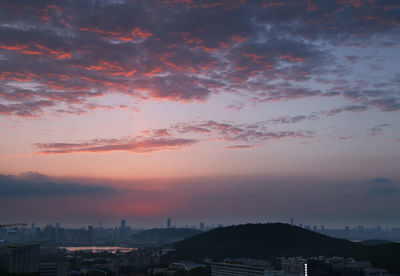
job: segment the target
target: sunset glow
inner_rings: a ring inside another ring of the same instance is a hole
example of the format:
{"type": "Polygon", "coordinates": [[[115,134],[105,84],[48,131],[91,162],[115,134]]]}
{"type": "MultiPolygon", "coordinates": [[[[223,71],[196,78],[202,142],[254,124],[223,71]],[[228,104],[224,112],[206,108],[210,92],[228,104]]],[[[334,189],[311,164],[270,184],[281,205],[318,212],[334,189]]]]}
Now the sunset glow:
{"type": "Polygon", "coordinates": [[[333,1],[301,0],[187,0],[47,1],[8,0],[0,2],[0,207],[1,219],[45,222],[57,219],[73,225],[83,221],[117,221],[122,217],[149,225],[158,225],[163,218],[172,217],[183,224],[204,220],[227,223],[289,219],[294,216],[313,223],[328,221],[341,224],[376,223],[391,225],[400,219],[400,2],[385,0],[333,1]]]}

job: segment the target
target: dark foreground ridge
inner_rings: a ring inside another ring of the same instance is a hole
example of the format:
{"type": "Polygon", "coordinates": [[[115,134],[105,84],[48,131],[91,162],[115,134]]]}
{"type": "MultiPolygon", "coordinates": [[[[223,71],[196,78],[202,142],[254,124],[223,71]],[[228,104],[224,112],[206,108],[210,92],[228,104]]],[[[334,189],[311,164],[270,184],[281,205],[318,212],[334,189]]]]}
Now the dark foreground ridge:
{"type": "Polygon", "coordinates": [[[141,243],[150,243],[148,242],[160,244],[166,243],[170,243],[185,239],[201,233],[201,231],[194,229],[180,229],[172,228],[168,229],[158,228],[147,230],[131,235],[131,238],[135,241],[141,243]]]}
{"type": "Polygon", "coordinates": [[[178,258],[190,258],[194,260],[209,257],[220,260],[226,257],[237,258],[243,257],[254,258],[290,257],[299,256],[307,257],[318,256],[335,256],[352,257],[359,260],[371,261],[374,266],[378,267],[387,268],[392,273],[400,275],[400,244],[396,243],[391,243],[380,245],[365,246],[359,243],[349,241],[330,237],[308,230],[299,227],[281,223],[271,223],[269,224],[248,224],[215,229],[189,238],[175,243],[174,244],[178,258]]]}
{"type": "Polygon", "coordinates": [[[359,243],[366,246],[370,246],[383,245],[393,243],[390,241],[384,240],[372,239],[371,240],[367,240],[361,241],[359,243]]]}

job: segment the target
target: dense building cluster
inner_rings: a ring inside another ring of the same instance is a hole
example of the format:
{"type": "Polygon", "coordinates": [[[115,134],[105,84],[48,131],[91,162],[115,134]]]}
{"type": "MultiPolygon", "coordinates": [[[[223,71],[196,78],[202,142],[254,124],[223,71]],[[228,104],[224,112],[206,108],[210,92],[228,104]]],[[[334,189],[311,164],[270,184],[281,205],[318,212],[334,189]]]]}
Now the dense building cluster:
{"type": "MultiPolygon", "coordinates": [[[[0,273],[10,273],[16,275],[31,273],[38,275],[56,275],[60,276],[80,274],[85,275],[139,275],[216,276],[301,276],[320,275],[335,276],[339,275],[358,276],[390,276],[387,269],[374,267],[370,261],[361,261],[346,257],[326,257],[320,256],[310,257],[303,249],[304,257],[288,257],[292,255],[270,258],[227,258],[225,254],[222,258],[206,257],[194,259],[186,256],[179,255],[174,242],[182,240],[214,227],[200,223],[198,229],[177,228],[171,224],[171,219],[167,219],[166,228],[151,229],[147,230],[130,228],[123,219],[120,226],[112,228],[94,227],[90,226],[86,228],[64,228],[58,223],[40,228],[32,224],[30,228],[22,227],[0,228],[0,273]]],[[[353,239],[360,237],[367,239],[387,237],[398,240],[399,234],[398,229],[366,228],[360,227],[337,230],[304,226],[303,228],[330,235],[343,237],[344,234],[353,239]]],[[[286,225],[295,231],[305,231],[297,227],[293,227],[286,225]]],[[[227,229],[227,228],[214,229],[215,231],[227,229]]],[[[201,234],[213,233],[212,231],[201,234]]],[[[211,243],[205,246],[210,247],[211,243]]]]}

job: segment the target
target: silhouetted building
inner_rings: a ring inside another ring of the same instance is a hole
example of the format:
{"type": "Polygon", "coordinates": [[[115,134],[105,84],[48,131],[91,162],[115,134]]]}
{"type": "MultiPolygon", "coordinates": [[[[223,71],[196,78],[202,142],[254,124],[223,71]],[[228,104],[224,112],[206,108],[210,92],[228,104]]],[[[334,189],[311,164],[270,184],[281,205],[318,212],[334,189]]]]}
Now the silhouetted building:
{"type": "Polygon", "coordinates": [[[309,276],[322,276],[320,275],[329,276],[334,276],[335,274],[335,272],[332,265],[320,260],[311,260],[306,264],[308,264],[307,271],[309,276]]]}
{"type": "Polygon", "coordinates": [[[93,242],[93,236],[94,232],[93,230],[93,226],[89,225],[88,228],[88,235],[87,233],[88,237],[88,242],[93,242]]]}
{"type": "Polygon", "coordinates": [[[43,230],[41,237],[43,239],[41,240],[50,241],[54,242],[56,238],[56,229],[51,225],[47,225],[43,230]]]}
{"type": "Polygon", "coordinates": [[[205,227],[204,222],[200,222],[200,231],[204,231],[205,229],[205,227]]]}
{"type": "Polygon", "coordinates": [[[223,263],[211,262],[211,276],[282,276],[284,275],[282,271],[274,270],[270,267],[263,266],[257,265],[249,265],[233,263],[223,263]]]}
{"type": "Polygon", "coordinates": [[[55,241],[58,242],[60,241],[59,232],[60,228],[60,224],[58,221],[55,226],[55,241]]]}
{"type": "Polygon", "coordinates": [[[2,247],[2,251],[5,251],[8,256],[8,267],[5,269],[10,273],[14,273],[18,274],[27,273],[35,273],[39,272],[39,266],[40,244],[7,244],[2,247]]]}
{"type": "Polygon", "coordinates": [[[65,263],[40,263],[40,275],[43,276],[65,276],[69,275],[69,269],[67,264],[65,263]]]}
{"type": "Polygon", "coordinates": [[[281,262],[281,266],[282,270],[286,273],[290,273],[296,275],[303,275],[307,276],[308,274],[308,269],[307,260],[303,258],[290,258],[286,259],[282,259],[281,262]]]}
{"type": "Polygon", "coordinates": [[[126,220],[121,220],[121,230],[125,230],[126,226],[126,220]]]}
{"type": "Polygon", "coordinates": [[[170,229],[171,227],[171,220],[169,217],[167,220],[167,228],[170,229]]]}

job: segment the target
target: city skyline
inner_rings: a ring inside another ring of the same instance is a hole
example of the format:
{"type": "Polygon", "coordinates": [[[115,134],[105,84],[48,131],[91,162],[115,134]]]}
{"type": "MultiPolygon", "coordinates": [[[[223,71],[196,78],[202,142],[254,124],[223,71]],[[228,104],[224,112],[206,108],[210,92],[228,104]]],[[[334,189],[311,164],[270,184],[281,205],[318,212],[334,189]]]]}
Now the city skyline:
{"type": "Polygon", "coordinates": [[[400,93],[400,2],[381,0],[324,1],[320,0],[222,0],[218,1],[180,0],[159,0],[49,1],[7,1],[0,4],[0,222],[59,222],[78,226],[90,220],[94,226],[99,220],[107,224],[125,217],[127,224],[133,221],[150,226],[169,218],[187,225],[196,222],[231,224],[251,222],[288,221],[293,216],[306,224],[387,226],[397,228],[400,220],[400,93]]]}
{"type": "Polygon", "coordinates": [[[111,229],[109,228],[120,229],[124,229],[128,228],[133,229],[158,229],[187,228],[203,230],[208,230],[219,227],[236,226],[234,225],[251,224],[280,223],[296,226],[310,230],[336,230],[355,229],[359,228],[366,229],[380,229],[384,231],[396,229],[400,229],[400,224],[384,225],[370,223],[372,224],[338,224],[330,222],[327,224],[317,221],[311,221],[295,220],[291,218],[280,220],[274,220],[266,218],[265,220],[252,220],[238,222],[226,221],[210,221],[182,220],[174,221],[169,218],[170,222],[170,226],[168,226],[168,218],[166,221],[162,219],[148,221],[142,220],[113,219],[106,221],[88,221],[80,224],[75,221],[68,222],[62,221],[41,221],[43,222],[30,221],[18,222],[14,221],[3,224],[1,224],[8,228],[14,228],[29,229],[51,227],[58,228],[56,227],[76,229],[89,227],[111,229]],[[124,227],[122,227],[123,221],[124,221],[124,227]]]}
{"type": "Polygon", "coordinates": [[[307,225],[302,223],[294,224],[293,220],[288,223],[277,222],[259,223],[255,224],[211,225],[201,222],[196,225],[171,225],[171,219],[167,219],[166,225],[160,225],[160,227],[146,227],[135,225],[127,225],[126,220],[122,219],[119,225],[107,226],[100,223],[97,225],[83,225],[71,227],[58,222],[54,224],[40,225],[33,223],[30,225],[0,225],[0,243],[20,242],[24,243],[35,242],[66,245],[71,244],[91,245],[120,244],[137,244],[137,245],[172,242],[176,239],[184,239],[196,235],[210,231],[213,233],[220,228],[225,228],[221,231],[230,231],[229,229],[244,227],[260,227],[269,226],[273,227],[280,225],[294,231],[301,231],[308,230],[331,237],[349,240],[353,242],[366,241],[377,241],[375,240],[398,242],[400,239],[400,227],[385,227],[379,226],[371,227],[367,227],[360,225],[353,227],[348,226],[336,228],[331,228],[324,225],[307,225]]]}

